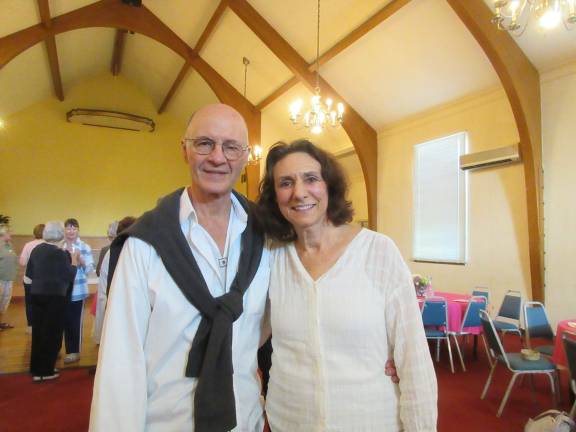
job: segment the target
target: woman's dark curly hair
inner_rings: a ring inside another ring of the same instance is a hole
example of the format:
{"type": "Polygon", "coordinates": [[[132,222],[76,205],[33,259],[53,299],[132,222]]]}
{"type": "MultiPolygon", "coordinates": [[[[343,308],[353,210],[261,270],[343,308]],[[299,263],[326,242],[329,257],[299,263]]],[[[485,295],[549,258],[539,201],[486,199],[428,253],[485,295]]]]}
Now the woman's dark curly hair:
{"type": "Polygon", "coordinates": [[[348,184],[342,168],[335,158],[306,139],[300,139],[290,143],[278,142],[271,147],[266,158],[266,168],[264,177],[260,184],[260,195],[258,201],[258,219],[265,232],[273,239],[283,241],[294,241],[297,236],[292,226],[281,213],[277,204],[273,172],[275,165],[286,156],[295,153],[305,153],[318,161],[321,167],[321,175],[327,186],[328,197],[327,218],[333,225],[338,226],[351,221],[354,213],[351,202],[346,199],[348,184]]]}

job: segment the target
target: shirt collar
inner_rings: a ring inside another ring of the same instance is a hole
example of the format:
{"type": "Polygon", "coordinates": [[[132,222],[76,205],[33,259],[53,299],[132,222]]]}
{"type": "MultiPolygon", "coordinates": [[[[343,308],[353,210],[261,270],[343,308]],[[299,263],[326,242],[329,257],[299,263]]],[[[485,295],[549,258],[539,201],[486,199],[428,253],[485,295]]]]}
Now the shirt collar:
{"type": "MultiPolygon", "coordinates": [[[[184,188],[180,198],[179,221],[181,225],[190,219],[192,226],[198,223],[198,217],[190,199],[187,188],[184,188]]],[[[243,224],[247,224],[248,216],[246,212],[234,194],[231,193],[232,208],[232,212],[231,216],[239,220],[243,224]]]]}

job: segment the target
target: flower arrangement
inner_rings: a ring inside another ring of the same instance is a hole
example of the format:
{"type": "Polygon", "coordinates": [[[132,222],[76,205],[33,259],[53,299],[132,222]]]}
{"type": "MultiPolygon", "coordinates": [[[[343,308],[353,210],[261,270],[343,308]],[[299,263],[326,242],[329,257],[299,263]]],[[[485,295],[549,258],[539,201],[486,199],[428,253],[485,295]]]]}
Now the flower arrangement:
{"type": "Polygon", "coordinates": [[[426,277],[418,274],[414,274],[413,277],[413,281],[415,288],[417,296],[423,296],[430,293],[432,286],[432,281],[430,277],[426,277]]]}

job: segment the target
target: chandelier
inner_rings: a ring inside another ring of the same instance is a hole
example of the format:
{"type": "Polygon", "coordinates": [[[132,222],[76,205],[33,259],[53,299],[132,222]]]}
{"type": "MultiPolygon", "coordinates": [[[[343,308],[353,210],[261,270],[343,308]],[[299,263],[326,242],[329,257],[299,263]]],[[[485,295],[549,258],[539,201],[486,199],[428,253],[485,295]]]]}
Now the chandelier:
{"type": "MultiPolygon", "coordinates": [[[[256,144],[256,145],[248,147],[250,148],[248,156],[248,164],[253,165],[258,164],[262,157],[262,147],[256,144]]],[[[244,71],[244,82],[243,95],[246,100],[247,77],[248,65],[251,63],[247,57],[243,57],[244,71]]]]}
{"type": "Polygon", "coordinates": [[[576,0],[493,0],[495,12],[492,21],[501,30],[506,30],[519,37],[524,31],[529,20],[531,13],[536,19],[539,27],[544,30],[552,29],[562,22],[568,30],[572,29],[576,24],[576,0]]]}
{"type": "Polygon", "coordinates": [[[299,99],[291,104],[289,109],[290,115],[290,120],[293,125],[297,126],[301,125],[309,129],[311,133],[318,134],[322,132],[325,127],[329,125],[333,127],[339,126],[343,120],[344,106],[341,102],[336,105],[336,109],[333,109],[333,102],[331,98],[326,98],[325,102],[322,101],[319,82],[319,49],[320,27],[320,0],[317,1],[317,30],[316,71],[316,81],[314,93],[311,99],[310,106],[302,115],[303,101],[299,99]]]}

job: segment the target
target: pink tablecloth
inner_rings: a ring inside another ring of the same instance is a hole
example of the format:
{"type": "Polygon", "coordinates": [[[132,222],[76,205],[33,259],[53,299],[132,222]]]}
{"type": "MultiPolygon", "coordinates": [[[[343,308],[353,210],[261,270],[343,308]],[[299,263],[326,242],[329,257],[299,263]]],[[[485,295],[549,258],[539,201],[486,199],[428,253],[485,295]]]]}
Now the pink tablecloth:
{"type": "MultiPolygon", "coordinates": [[[[449,293],[436,291],[433,295],[442,297],[446,299],[448,303],[448,325],[449,331],[460,331],[462,320],[468,305],[468,301],[471,297],[470,295],[464,294],[449,293]]],[[[474,335],[478,335],[482,333],[482,329],[481,325],[476,327],[466,327],[464,330],[474,335]]]]}
{"type": "Polygon", "coordinates": [[[563,366],[567,366],[567,360],[562,339],[562,333],[567,332],[576,333],[576,328],[570,326],[568,323],[572,322],[576,322],[576,319],[568,319],[570,320],[559,321],[556,333],[555,344],[552,359],[553,363],[563,366]]]}

